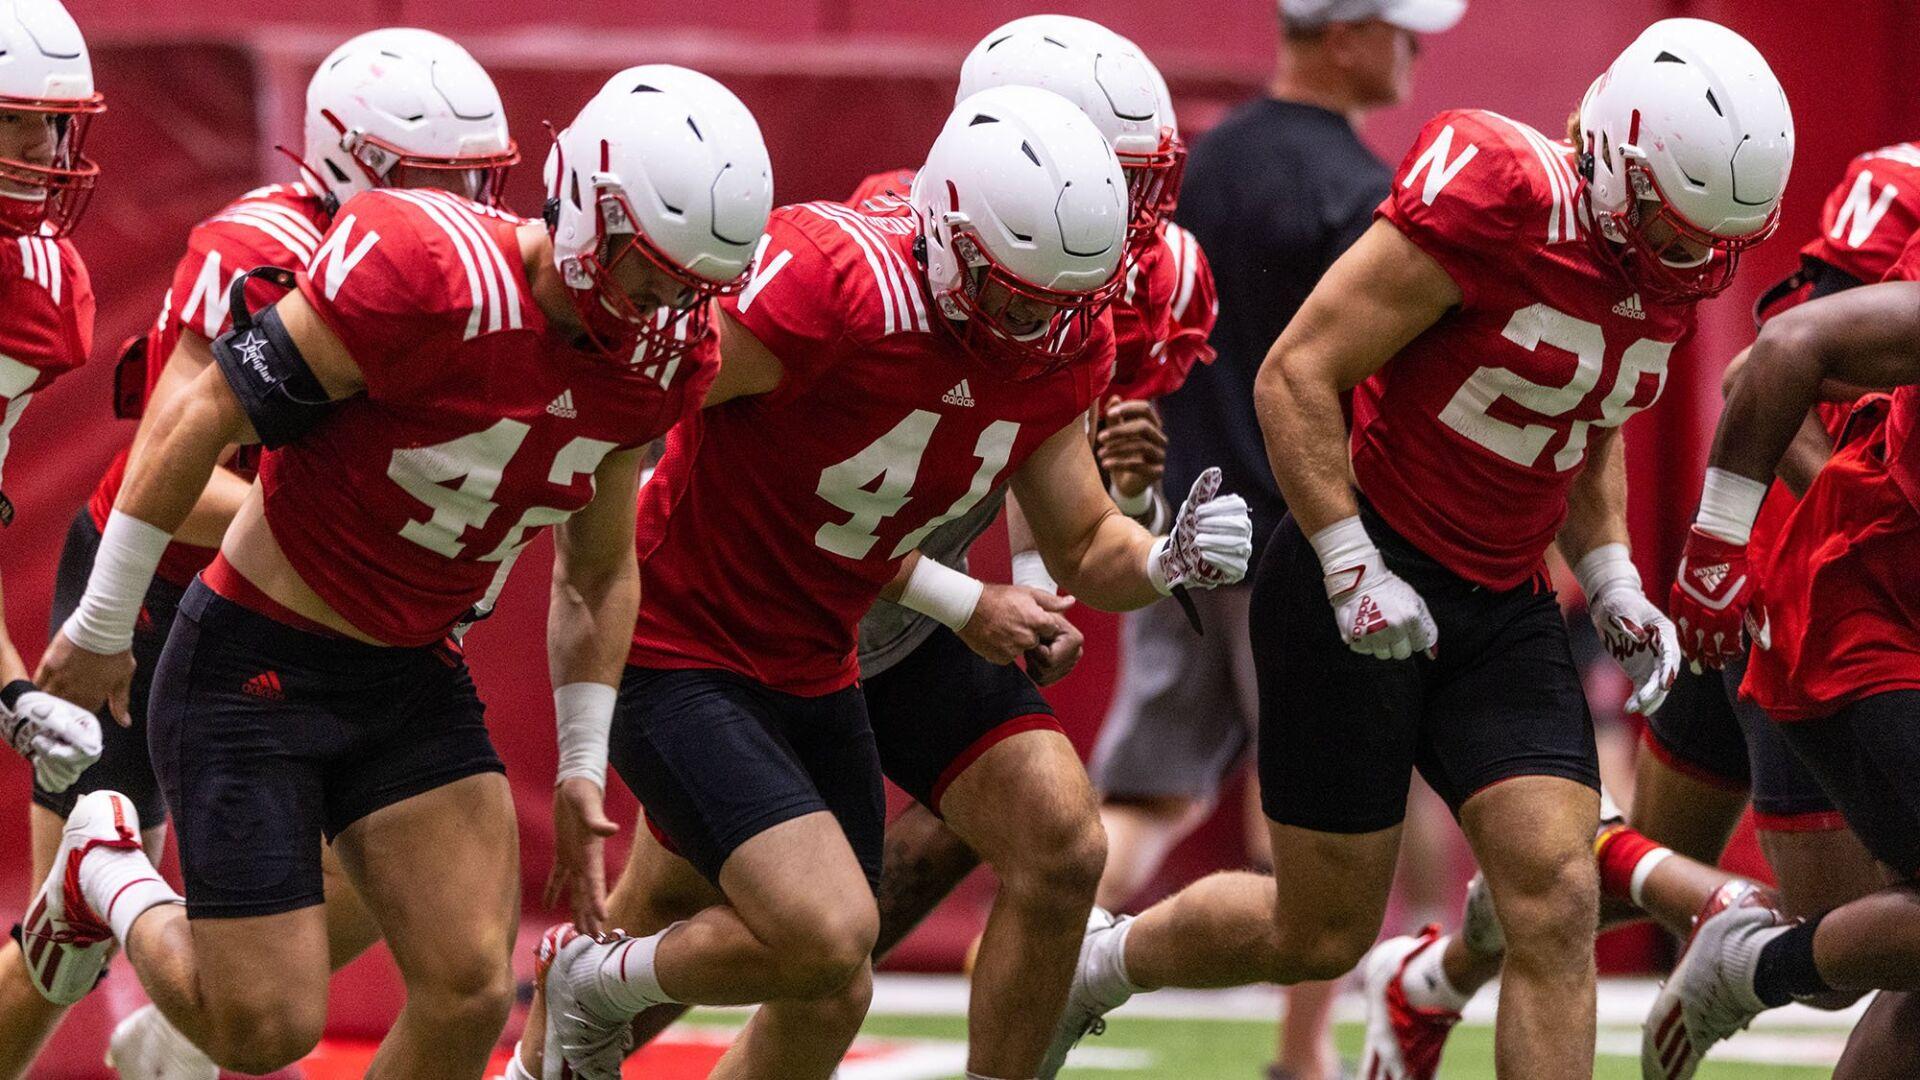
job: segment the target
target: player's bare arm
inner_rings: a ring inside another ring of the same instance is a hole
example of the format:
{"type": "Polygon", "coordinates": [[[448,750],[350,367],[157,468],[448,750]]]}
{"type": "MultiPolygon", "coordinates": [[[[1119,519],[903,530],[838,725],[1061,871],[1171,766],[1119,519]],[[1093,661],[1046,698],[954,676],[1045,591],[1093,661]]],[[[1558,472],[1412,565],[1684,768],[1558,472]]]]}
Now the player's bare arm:
{"type": "Polygon", "coordinates": [[[1920,381],[1920,357],[1913,345],[1920,337],[1920,284],[1897,281],[1854,289],[1799,306],[1769,321],[1749,351],[1748,359],[1729,396],[1716,435],[1710,461],[1713,466],[1756,481],[1770,477],[1788,449],[1807,411],[1822,398],[1823,385],[1831,381],[1869,388],[1888,388],[1920,381]]]}
{"type": "Polygon", "coordinates": [[[1463,294],[1446,270],[1395,226],[1379,220],[1327,272],[1269,352],[1255,383],[1255,405],[1273,472],[1290,511],[1322,563],[1324,583],[1336,623],[1351,649],[1378,659],[1405,660],[1416,652],[1434,653],[1440,636],[1423,598],[1387,567],[1360,519],[1353,484],[1341,395],[1361,383],[1463,300],[1463,294]]]}
{"type": "Polygon", "coordinates": [[[1587,598],[1590,618],[1608,651],[1625,670],[1635,687],[1624,708],[1630,713],[1649,714],[1660,708],[1677,675],[1681,656],[1677,632],[1671,620],[1647,599],[1639,572],[1631,557],[1626,516],[1628,483],[1621,427],[1595,427],[1590,436],[1585,466],[1568,491],[1568,513],[1557,540],[1561,553],[1573,570],[1587,598]]]}
{"type": "MultiPolygon", "coordinates": [[[[225,466],[230,449],[210,475],[208,483],[194,507],[175,534],[176,540],[204,547],[217,547],[251,486],[249,481],[225,466]]],[[[213,364],[212,342],[193,330],[183,330],[150,394],[134,438],[135,449],[149,437],[157,415],[174,396],[192,384],[199,374],[213,364]]]]}
{"type": "Polygon", "coordinates": [[[555,528],[555,557],[548,622],[548,648],[560,747],[554,799],[556,854],[547,887],[547,903],[569,900],[578,926],[599,933],[606,917],[605,838],[618,831],[603,808],[608,741],[617,692],[640,599],[640,580],[632,540],[643,449],[610,454],[595,473],[595,497],[586,507],[555,528]]]}
{"type": "Polygon", "coordinates": [[[736,398],[764,394],[777,389],[784,374],[780,360],[754,335],[723,309],[716,308],[715,326],[720,342],[721,367],[703,403],[703,407],[714,407],[736,398]]]}
{"type": "Polygon", "coordinates": [[[1184,582],[1208,588],[1238,580],[1244,575],[1251,552],[1251,525],[1244,501],[1237,495],[1218,496],[1219,471],[1205,472],[1179,511],[1171,536],[1159,539],[1119,511],[1101,484],[1091,449],[1077,422],[1052,435],[1012,476],[1012,493],[1021,504],[1047,568],[1066,591],[1099,609],[1121,611],[1147,606],[1184,582]]]}
{"type": "Polygon", "coordinates": [[[1340,395],[1361,383],[1462,300],[1461,291],[1444,269],[1393,225],[1379,220],[1331,267],[1269,353],[1255,384],[1255,403],[1275,477],[1292,513],[1308,535],[1358,512],[1352,492],[1340,395]]]}
{"type": "MultiPolygon", "coordinates": [[[[133,665],[128,648],[141,599],[167,542],[188,517],[227,446],[259,441],[244,407],[218,366],[209,366],[153,415],[152,435],[129,460],[127,478],[105,530],[86,599],[51,644],[41,662],[40,680],[51,692],[87,707],[106,701],[122,724],[129,723],[126,698],[133,665]]],[[[292,293],[274,307],[292,345],[330,401],[348,397],[362,389],[362,376],[345,346],[299,293],[292,293]]]]}

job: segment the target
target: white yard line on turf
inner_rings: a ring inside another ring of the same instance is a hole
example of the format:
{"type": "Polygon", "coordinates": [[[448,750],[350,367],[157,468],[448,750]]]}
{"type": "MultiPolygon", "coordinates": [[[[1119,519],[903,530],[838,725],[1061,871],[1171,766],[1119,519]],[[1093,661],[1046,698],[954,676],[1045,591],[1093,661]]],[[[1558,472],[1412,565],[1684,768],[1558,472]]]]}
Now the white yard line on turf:
{"type": "MultiPolygon", "coordinates": [[[[1261,986],[1219,991],[1162,991],[1138,996],[1118,1011],[1121,1015],[1148,1018],[1204,1020],[1264,1020],[1277,1018],[1283,998],[1274,987],[1261,986]]],[[[885,974],[876,976],[872,1015],[965,1016],[969,986],[962,976],[885,974]]],[[[1643,1020],[1657,993],[1657,983],[1643,979],[1606,979],[1599,985],[1598,1018],[1601,1026],[1637,1026],[1643,1020]]],[[[1763,1014],[1755,1023],[1755,1029],[1807,1029],[1849,1032],[1866,1005],[1862,1004],[1841,1012],[1826,1012],[1795,1005],[1763,1014]]],[[[1468,1023],[1489,1024],[1493,1020],[1498,987],[1496,983],[1477,994],[1464,1015],[1468,1023]]],[[[1361,1000],[1353,993],[1344,993],[1337,1003],[1335,1015],[1339,1022],[1357,1022],[1365,1018],[1361,1000]]]]}

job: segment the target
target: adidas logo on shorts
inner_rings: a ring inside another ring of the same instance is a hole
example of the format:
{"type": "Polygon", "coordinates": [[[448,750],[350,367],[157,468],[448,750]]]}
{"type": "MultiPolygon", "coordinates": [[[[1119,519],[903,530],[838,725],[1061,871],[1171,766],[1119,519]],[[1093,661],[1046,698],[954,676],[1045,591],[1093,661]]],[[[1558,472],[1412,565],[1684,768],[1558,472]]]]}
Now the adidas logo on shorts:
{"type": "Polygon", "coordinates": [[[545,408],[547,413],[563,419],[575,419],[578,415],[575,407],[571,389],[566,389],[545,408]]]}
{"type": "Polygon", "coordinates": [[[974,407],[975,401],[971,394],[968,380],[963,379],[942,396],[942,403],[964,407],[974,407]]]}
{"type": "Polygon", "coordinates": [[[1613,314],[1632,319],[1643,320],[1647,317],[1639,294],[1635,293],[1626,299],[1616,304],[1612,309],[1613,314]]]}
{"type": "Polygon", "coordinates": [[[244,693],[267,700],[279,701],[285,699],[285,693],[279,675],[273,671],[266,671],[246,681],[241,688],[244,693]]]}

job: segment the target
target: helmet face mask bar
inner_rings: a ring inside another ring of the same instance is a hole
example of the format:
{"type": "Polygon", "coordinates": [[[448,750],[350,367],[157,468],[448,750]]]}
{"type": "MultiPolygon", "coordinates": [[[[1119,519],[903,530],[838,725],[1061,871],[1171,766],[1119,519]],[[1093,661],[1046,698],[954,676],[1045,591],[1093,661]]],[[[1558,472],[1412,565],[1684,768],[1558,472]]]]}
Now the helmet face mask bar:
{"type": "MultiPolygon", "coordinates": [[[[443,157],[417,154],[366,131],[349,129],[331,110],[322,109],[319,114],[339,132],[341,148],[362,172],[369,188],[396,187],[442,187],[487,207],[499,207],[508,173],[521,159],[517,145],[509,138],[504,150],[495,153],[443,157]],[[450,173],[467,173],[459,187],[438,182],[440,177],[450,173]],[[420,182],[430,178],[408,176],[409,170],[431,174],[431,182],[420,182]]],[[[302,169],[313,170],[303,162],[302,169]]]]}
{"type": "Polygon", "coordinates": [[[1657,176],[1641,154],[1630,147],[1622,149],[1629,184],[1635,196],[1623,212],[1599,211],[1593,204],[1587,178],[1583,177],[1579,198],[1590,221],[1589,237],[1595,252],[1649,298],[1660,303],[1690,303],[1720,295],[1733,283],[1742,254],[1767,239],[1778,227],[1780,211],[1777,203],[1761,228],[1741,237],[1725,237],[1691,224],[1662,193],[1657,176]],[[1690,263],[1673,262],[1665,253],[1678,243],[1705,251],[1704,257],[1690,263]],[[1648,235],[1664,231],[1669,235],[1658,248],[1648,235]]]}
{"type": "Polygon", "coordinates": [[[1160,147],[1152,154],[1120,152],[1117,156],[1127,180],[1129,214],[1128,239],[1129,245],[1138,248],[1151,242],[1161,222],[1176,206],[1187,155],[1186,145],[1171,128],[1162,127],[1160,147]]]}
{"type": "MultiPolygon", "coordinates": [[[[595,210],[595,242],[583,253],[568,260],[564,272],[565,284],[590,341],[608,355],[630,354],[635,366],[655,372],[685,355],[706,336],[710,323],[709,300],[741,292],[747,282],[748,270],[725,282],[713,282],[681,267],[647,236],[626,193],[604,173],[590,176],[595,210]],[[641,258],[652,271],[679,286],[673,302],[644,311],[619,282],[618,268],[629,258],[641,258]]],[[[568,175],[563,165],[557,175],[568,175]]]]}
{"type": "Polygon", "coordinates": [[[956,258],[965,269],[955,287],[939,291],[935,297],[945,317],[942,321],[972,357],[995,368],[1004,376],[1018,381],[1041,377],[1076,359],[1093,336],[1095,322],[1117,294],[1122,279],[1118,271],[1094,290],[1084,292],[1049,289],[1023,280],[993,258],[964,214],[956,212],[945,215],[944,227],[956,258]],[[1031,330],[1023,330],[1008,323],[1008,310],[1023,301],[1050,313],[1031,330]],[[995,311],[988,308],[989,293],[994,286],[1005,299],[995,311]]]}
{"type": "Polygon", "coordinates": [[[42,119],[48,128],[53,151],[45,163],[0,156],[0,180],[7,188],[0,191],[0,233],[24,235],[43,231],[56,237],[70,234],[86,208],[99,174],[99,165],[84,155],[86,137],[93,117],[106,110],[103,97],[98,92],[82,99],[61,99],[0,97],[0,110],[42,119]]]}

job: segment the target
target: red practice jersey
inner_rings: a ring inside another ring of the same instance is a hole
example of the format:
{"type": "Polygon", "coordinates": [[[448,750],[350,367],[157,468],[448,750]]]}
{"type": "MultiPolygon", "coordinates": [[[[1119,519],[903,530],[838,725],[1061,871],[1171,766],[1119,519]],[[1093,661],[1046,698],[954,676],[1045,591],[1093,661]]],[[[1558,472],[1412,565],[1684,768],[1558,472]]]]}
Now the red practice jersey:
{"type": "Polygon", "coordinates": [[[1178,389],[1196,364],[1211,363],[1216,355],[1208,340],[1218,313],[1218,301],[1210,266],[1193,235],[1169,221],[1161,223],[1156,238],[1128,265],[1122,291],[1113,306],[1116,346],[1115,372],[1111,393],[1127,399],[1152,400],[1178,389]]]}
{"type": "MultiPolygon", "coordinates": [[[[34,393],[86,362],[91,349],[96,304],[85,265],[68,239],[35,235],[0,238],[0,484],[3,480],[11,434],[34,393]]],[[[0,525],[11,519],[13,508],[0,497],[0,525]]]]}
{"type": "Polygon", "coordinates": [[[1103,318],[1081,358],[1042,377],[1012,382],[965,352],[945,327],[912,254],[917,222],[905,203],[888,199],[868,213],[826,201],[776,209],[746,290],[723,301],[724,310],[779,358],[785,375],[775,391],[711,407],[672,432],[663,460],[641,496],[639,535],[643,601],[630,659],[638,667],[728,669],[785,692],[815,697],[851,685],[857,677],[856,626],[905,558],[939,524],[968,512],[1052,435],[1073,424],[1106,387],[1112,364],[1111,323],[1103,318]]]}
{"type": "MultiPolygon", "coordinates": [[[[146,335],[144,406],[183,334],[189,331],[211,341],[230,330],[229,296],[232,282],[248,270],[268,266],[299,270],[306,266],[318,248],[328,224],[325,201],[302,183],[266,186],[249,192],[194,227],[188,237],[187,250],[177,264],[157,319],[146,335]]],[[[156,575],[182,588],[213,559],[216,548],[171,542],[156,575]]],[[[103,528],[122,485],[131,444],[117,454],[90,497],[89,510],[96,526],[103,528]]],[[[247,303],[258,311],[279,299],[280,290],[257,279],[249,283],[247,303]]],[[[245,448],[229,467],[250,478],[257,455],[245,448]]]]}
{"type": "Polygon", "coordinates": [[[1570,146],[1489,111],[1452,111],[1431,120],[1404,161],[1379,212],[1449,273],[1463,295],[1461,306],[1430,327],[1355,391],[1352,457],[1359,488],[1391,526],[1436,560],[1470,581],[1495,589],[1515,588],[1544,571],[1543,556],[1565,520],[1567,491],[1585,462],[1591,426],[1614,427],[1655,401],[1664,387],[1670,353],[1693,326],[1693,308],[1648,303],[1592,250],[1576,200],[1578,185],[1570,146]]]}
{"type": "Polygon", "coordinates": [[[271,532],[303,580],[350,624],[387,645],[421,645],[437,640],[484,595],[498,568],[544,528],[562,521],[591,501],[594,472],[610,452],[643,446],[700,403],[718,367],[711,340],[654,379],[621,358],[577,350],[552,331],[533,297],[517,234],[523,221],[445,192],[383,189],[361,194],[342,207],[297,287],[342,342],[363,372],[365,391],[335,404],[330,414],[297,442],[263,454],[258,475],[271,532]]]}
{"type": "Polygon", "coordinates": [[[1886,275],[1920,225],[1920,144],[1900,143],[1861,155],[1852,160],[1841,183],[1830,193],[1824,205],[1820,233],[1802,248],[1801,255],[1826,263],[1864,283],[1878,282],[1886,275]]]}
{"type": "MultiPolygon", "coordinates": [[[[1766,646],[1752,649],[1743,691],[1777,720],[1789,721],[1829,715],[1851,701],[1880,692],[1920,688],[1920,592],[1911,573],[1912,556],[1920,544],[1920,388],[1909,386],[1863,398],[1844,433],[1846,438],[1764,547],[1755,547],[1765,560],[1756,607],[1767,619],[1766,646]]],[[[1920,238],[1914,238],[1886,273],[1886,280],[1920,281],[1920,238]]]]}

